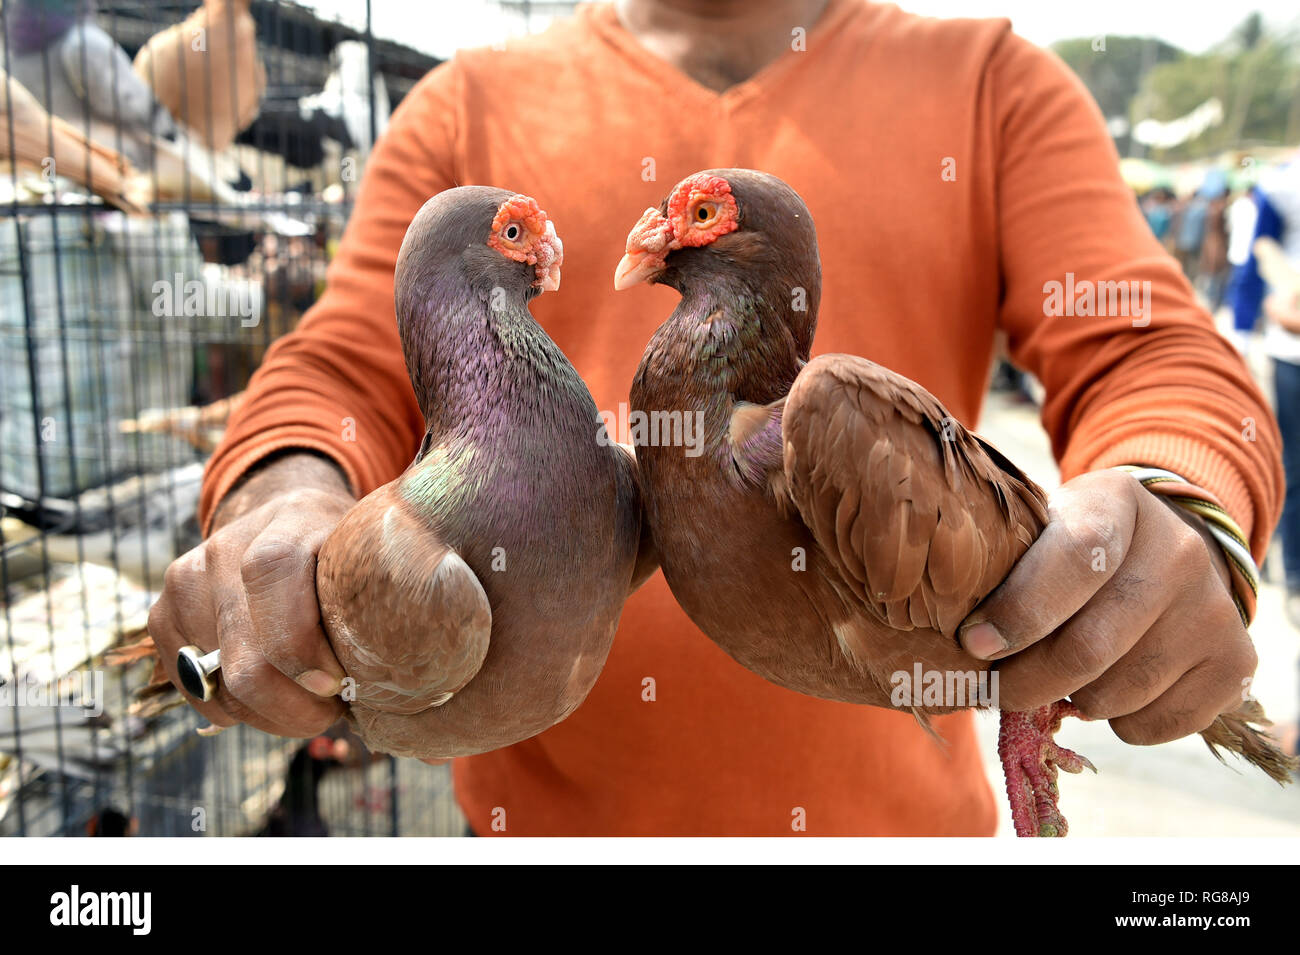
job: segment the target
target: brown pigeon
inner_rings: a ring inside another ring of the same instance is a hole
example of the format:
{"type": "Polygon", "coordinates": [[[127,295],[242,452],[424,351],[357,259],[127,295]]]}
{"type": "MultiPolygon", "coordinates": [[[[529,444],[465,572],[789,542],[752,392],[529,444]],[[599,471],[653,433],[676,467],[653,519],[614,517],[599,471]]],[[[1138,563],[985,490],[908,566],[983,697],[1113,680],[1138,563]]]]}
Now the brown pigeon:
{"type": "Polygon", "coordinates": [[[255,22],[249,11],[250,0],[204,0],[203,5],[184,20],[152,36],[139,50],[133,62],[135,73],[151,87],[154,94],[176,121],[190,130],[208,149],[220,153],[257,117],[267,82],[266,71],[258,52],[255,22]]]}
{"type": "MultiPolygon", "coordinates": [[[[820,262],[812,217],[796,192],[774,176],[747,170],[712,170],[688,177],[634,226],[614,280],[619,290],[644,281],[676,288],[682,300],[647,346],[631,391],[632,425],[650,529],[666,579],[679,603],[704,632],[743,666],[786,688],[835,701],[907,707],[928,727],[928,716],[958,708],[940,697],[898,697],[898,672],[972,673],[991,666],[966,654],[955,639],[959,623],[997,586],[1046,525],[1046,495],[1004,456],[956,422],[926,389],[863,358],[828,354],[809,361],[820,296],[820,262]],[[687,447],[674,446],[675,427],[688,434],[688,415],[702,439],[687,447]]],[[[1031,713],[1004,713],[999,746],[1018,834],[1063,835],[1067,827],[1056,806],[1056,769],[1078,772],[1090,763],[1051,741],[1062,716],[1078,712],[1063,701],[1031,713]]],[[[1286,774],[1285,758],[1245,723],[1262,715],[1254,711],[1221,717],[1205,736],[1251,758],[1277,778],[1286,774]]],[[[979,703],[973,683],[966,705],[979,703]]]]}

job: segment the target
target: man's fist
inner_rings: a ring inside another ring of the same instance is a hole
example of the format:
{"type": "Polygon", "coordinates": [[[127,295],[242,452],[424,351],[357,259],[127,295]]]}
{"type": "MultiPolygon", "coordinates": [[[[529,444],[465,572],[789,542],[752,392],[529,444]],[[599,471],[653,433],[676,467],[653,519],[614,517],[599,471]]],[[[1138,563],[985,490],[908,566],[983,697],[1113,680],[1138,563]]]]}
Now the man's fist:
{"type": "Polygon", "coordinates": [[[316,551],[355,501],[335,465],[311,454],[294,454],[268,463],[222,501],[212,535],[197,548],[177,559],[166,571],[164,591],[150,613],[147,626],[173,684],[180,686],[175,666],[177,650],[191,643],[205,652],[221,647],[221,667],[218,693],[206,704],[186,695],[192,705],[214,725],[228,726],[240,721],[280,736],[307,737],[320,733],[342,715],[343,703],[337,697],[344,674],[322,629],[315,584],[316,551]]]}
{"type": "Polygon", "coordinates": [[[1201,522],[1144,489],[1133,477],[1119,470],[1085,473],[1061,486],[1050,498],[1049,524],[999,587],[970,615],[959,632],[962,645],[976,657],[999,661],[999,708],[1023,712],[1069,696],[1087,718],[1108,720],[1119,738],[1134,744],[1157,744],[1198,732],[1241,702],[1244,681],[1253,675],[1257,663],[1253,645],[1236,608],[1223,555],[1201,522]]]}

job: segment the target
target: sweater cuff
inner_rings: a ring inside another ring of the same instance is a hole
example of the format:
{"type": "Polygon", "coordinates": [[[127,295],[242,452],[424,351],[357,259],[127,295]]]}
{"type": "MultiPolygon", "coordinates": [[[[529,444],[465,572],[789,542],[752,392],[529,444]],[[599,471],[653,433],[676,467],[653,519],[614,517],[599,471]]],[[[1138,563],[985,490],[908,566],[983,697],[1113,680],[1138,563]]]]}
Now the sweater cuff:
{"type": "Polygon", "coordinates": [[[320,453],[335,463],[345,474],[351,493],[359,499],[362,483],[354,466],[338,449],[336,443],[322,437],[318,431],[298,425],[275,428],[257,433],[256,439],[231,447],[222,447],[209,463],[204,475],[199,508],[199,521],[203,537],[207,538],[218,505],[244,475],[271,454],[288,449],[298,449],[320,453]]]}
{"type": "Polygon", "coordinates": [[[1231,459],[1203,442],[1184,435],[1172,434],[1135,435],[1108,447],[1084,466],[1062,473],[1063,481],[1082,472],[1126,465],[1137,465],[1167,469],[1212,492],[1245,533],[1250,541],[1252,554],[1257,562],[1262,561],[1267,548],[1271,528],[1266,521],[1258,521],[1250,489],[1231,459]]]}

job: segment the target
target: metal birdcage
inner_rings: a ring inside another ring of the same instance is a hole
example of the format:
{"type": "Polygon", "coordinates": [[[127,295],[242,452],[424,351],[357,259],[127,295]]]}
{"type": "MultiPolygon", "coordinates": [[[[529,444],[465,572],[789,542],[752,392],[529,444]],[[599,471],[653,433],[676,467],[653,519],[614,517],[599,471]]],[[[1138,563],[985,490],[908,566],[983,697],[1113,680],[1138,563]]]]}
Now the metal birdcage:
{"type": "MultiPolygon", "coordinates": [[[[163,99],[158,72],[171,47],[133,73],[130,63],[152,38],[196,13],[198,2],[102,1],[86,16],[85,5],[9,0],[3,6],[0,167],[0,582],[4,586],[0,662],[0,834],[13,835],[462,834],[446,769],[371,755],[340,725],[326,737],[349,739],[349,755],[239,727],[209,738],[195,735],[201,720],[188,706],[146,719],[131,709],[132,693],[148,678],[144,667],[108,669],[101,655],[142,624],[168,562],[195,544],[198,478],[228,409],[271,343],[293,327],[321,292],[326,264],[347,220],[358,170],[394,105],[437,60],[371,34],[369,3],[358,23],[325,20],[299,4],[253,0],[249,7],[266,84],[255,113],[230,144],[215,141],[214,83],[240,104],[240,84],[258,82],[256,71],[230,68],[189,76],[178,52],[181,87],[204,88],[209,116],[151,114],[147,126],[130,126],[132,84],[147,83],[163,99]],[[163,162],[179,154],[183,175],[163,162]],[[68,7],[74,22],[56,22],[68,7]]],[[[179,27],[178,42],[207,42],[179,27]]]]}

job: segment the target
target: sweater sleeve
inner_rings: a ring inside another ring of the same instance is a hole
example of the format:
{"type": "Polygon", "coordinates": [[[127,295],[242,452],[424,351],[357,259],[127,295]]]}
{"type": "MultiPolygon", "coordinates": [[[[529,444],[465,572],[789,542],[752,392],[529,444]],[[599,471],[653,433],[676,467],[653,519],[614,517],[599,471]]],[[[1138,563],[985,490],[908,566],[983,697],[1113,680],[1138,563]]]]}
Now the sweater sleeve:
{"type": "Polygon", "coordinates": [[[1255,557],[1261,559],[1279,515],[1284,488],[1278,431],[1272,413],[1236,350],[1219,334],[1175,262],[1155,240],[1119,173],[1117,156],[1095,103],[1073,73],[1055,56],[1008,32],[990,58],[987,89],[996,130],[999,238],[1003,297],[1000,314],[1013,361],[1036,374],[1047,390],[1042,419],[1065,480],[1084,472],[1122,464],[1158,465],[1214,492],[1249,536],[1255,557]]]}
{"type": "Polygon", "coordinates": [[[362,495],[397,476],[411,459],[424,427],[404,365],[394,314],[394,267],[407,226],[426,198],[455,184],[460,76],[453,60],[431,71],[403,100],[367,161],[351,217],[327,274],[325,292],[292,332],[275,343],[250,381],[245,398],[206,469],[199,511],[205,534],[217,505],[245,471],[272,452],[292,448],[313,450],[331,458],[343,469],[355,494],[362,495]]]}

